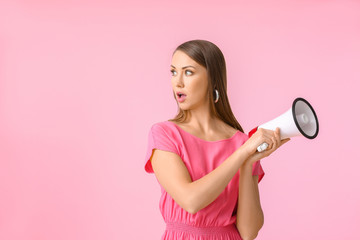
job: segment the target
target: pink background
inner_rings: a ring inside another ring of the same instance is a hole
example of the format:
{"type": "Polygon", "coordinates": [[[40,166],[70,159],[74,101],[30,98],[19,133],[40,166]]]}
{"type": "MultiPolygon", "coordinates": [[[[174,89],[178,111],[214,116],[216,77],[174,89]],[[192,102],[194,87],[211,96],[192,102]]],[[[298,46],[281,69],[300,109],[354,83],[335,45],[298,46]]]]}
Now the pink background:
{"type": "Polygon", "coordinates": [[[357,144],[359,140],[360,38],[360,1],[206,1],[202,2],[184,1],[76,1],[0,1],[0,239],[109,239],[159,239],[165,228],[158,206],[160,188],[154,176],[145,173],[144,166],[148,130],[153,123],[166,120],[174,116],[177,109],[172,93],[169,68],[172,52],[177,45],[190,39],[207,39],[218,45],[225,55],[228,71],[228,93],[233,112],[246,132],[288,110],[296,96],[308,99],[316,111],[320,122],[320,131],[317,139],[295,138],[262,162],[266,174],[259,186],[265,222],[256,239],[359,239],[360,207],[360,194],[358,181],[359,153],[357,144]]]}

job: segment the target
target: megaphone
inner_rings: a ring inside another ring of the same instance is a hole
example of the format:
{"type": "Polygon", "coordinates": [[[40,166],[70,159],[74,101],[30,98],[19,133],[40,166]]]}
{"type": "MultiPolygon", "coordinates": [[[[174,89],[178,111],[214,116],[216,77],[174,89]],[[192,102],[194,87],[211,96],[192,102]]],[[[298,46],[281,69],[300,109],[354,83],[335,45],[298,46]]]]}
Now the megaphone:
{"type": "MultiPolygon", "coordinates": [[[[278,117],[255,128],[250,131],[248,135],[250,137],[260,128],[266,129],[270,130],[275,131],[278,126],[280,129],[280,136],[281,140],[284,139],[296,136],[303,136],[309,139],[314,139],[318,135],[319,127],[318,119],[314,110],[308,101],[302,98],[296,98],[293,102],[291,108],[287,111],[278,117]]],[[[268,147],[268,143],[262,143],[257,149],[258,152],[262,152],[268,147]]]]}

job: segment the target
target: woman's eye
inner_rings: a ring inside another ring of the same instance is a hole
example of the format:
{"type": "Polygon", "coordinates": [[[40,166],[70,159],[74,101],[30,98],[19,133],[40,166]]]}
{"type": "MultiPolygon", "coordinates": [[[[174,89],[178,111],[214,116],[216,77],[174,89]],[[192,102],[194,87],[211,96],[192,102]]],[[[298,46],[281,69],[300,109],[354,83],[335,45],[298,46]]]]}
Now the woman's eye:
{"type": "Polygon", "coordinates": [[[186,75],[192,75],[192,71],[188,70],[186,70],[185,73],[186,75]],[[189,73],[190,74],[188,74],[188,73],[189,73]]]}
{"type": "Polygon", "coordinates": [[[176,71],[172,70],[170,70],[170,71],[173,77],[174,76],[177,74],[176,71]]]}

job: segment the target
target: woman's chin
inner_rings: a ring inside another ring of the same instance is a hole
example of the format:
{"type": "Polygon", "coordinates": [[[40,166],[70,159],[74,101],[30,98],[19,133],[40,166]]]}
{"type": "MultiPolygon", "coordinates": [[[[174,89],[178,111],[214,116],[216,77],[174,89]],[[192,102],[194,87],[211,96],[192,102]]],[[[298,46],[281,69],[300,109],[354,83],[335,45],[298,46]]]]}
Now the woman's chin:
{"type": "Polygon", "coordinates": [[[179,103],[178,105],[181,110],[189,110],[189,106],[187,104],[179,103]]]}

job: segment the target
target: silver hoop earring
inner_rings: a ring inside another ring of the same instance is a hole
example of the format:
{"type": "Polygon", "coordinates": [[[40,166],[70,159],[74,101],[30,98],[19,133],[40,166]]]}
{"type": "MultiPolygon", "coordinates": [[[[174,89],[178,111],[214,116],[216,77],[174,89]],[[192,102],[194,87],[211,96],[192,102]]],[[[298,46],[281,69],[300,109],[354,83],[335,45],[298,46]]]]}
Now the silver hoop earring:
{"type": "Polygon", "coordinates": [[[219,94],[217,89],[215,89],[215,93],[216,97],[215,99],[215,103],[217,103],[219,99],[219,94]]]}

